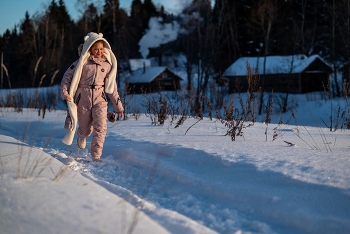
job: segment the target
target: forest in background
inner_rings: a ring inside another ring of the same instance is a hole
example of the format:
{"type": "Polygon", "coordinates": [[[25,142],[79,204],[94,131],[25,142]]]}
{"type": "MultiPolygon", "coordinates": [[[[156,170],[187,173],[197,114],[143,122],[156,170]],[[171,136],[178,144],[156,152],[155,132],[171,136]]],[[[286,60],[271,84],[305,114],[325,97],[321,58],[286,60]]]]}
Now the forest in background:
{"type": "MultiPolygon", "coordinates": [[[[147,57],[156,57],[161,65],[163,56],[182,55],[186,58],[186,65],[183,69],[187,73],[189,90],[193,84],[194,74],[198,75],[200,89],[204,91],[208,88],[209,79],[220,76],[229,65],[242,56],[258,56],[304,54],[308,56],[318,54],[330,64],[335,72],[348,64],[350,53],[350,0],[216,0],[212,5],[210,0],[194,0],[177,15],[167,12],[162,5],[156,5],[150,0],[132,0],[129,12],[121,8],[118,0],[105,0],[102,5],[96,6],[92,0],[76,0],[76,4],[82,16],[74,22],[68,13],[64,0],[48,0],[48,8],[31,16],[27,12],[18,25],[11,29],[7,29],[0,37],[0,48],[3,58],[4,79],[1,83],[1,88],[42,87],[60,83],[63,74],[73,61],[78,59],[77,47],[83,42],[83,37],[90,31],[101,32],[110,43],[119,63],[119,73],[129,70],[128,59],[147,57]],[[155,19],[161,28],[175,34],[158,45],[149,46],[147,54],[140,49],[140,42],[155,19]]],[[[337,72],[333,75],[337,95],[341,95],[341,85],[337,81],[337,72]]]]}

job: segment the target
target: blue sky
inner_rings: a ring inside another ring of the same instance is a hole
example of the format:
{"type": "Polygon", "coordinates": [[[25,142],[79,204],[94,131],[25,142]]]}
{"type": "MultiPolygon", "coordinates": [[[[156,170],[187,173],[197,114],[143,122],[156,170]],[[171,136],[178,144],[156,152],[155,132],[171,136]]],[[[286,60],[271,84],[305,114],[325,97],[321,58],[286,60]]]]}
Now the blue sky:
{"type": "MultiPolygon", "coordinates": [[[[0,34],[2,34],[8,29],[12,30],[16,24],[18,24],[23,20],[25,16],[25,12],[27,11],[31,17],[37,12],[42,13],[46,7],[50,4],[51,0],[0,0],[0,34]]],[[[175,12],[179,10],[188,0],[153,0],[154,5],[160,4],[164,6],[167,11],[171,12],[175,12]]],[[[64,0],[66,6],[70,14],[73,19],[77,19],[79,17],[79,13],[75,6],[77,0],[64,0]]],[[[120,6],[129,10],[132,0],[120,0],[120,6]]],[[[90,0],[96,4],[99,2],[104,2],[104,0],[90,0]]],[[[58,0],[55,1],[58,2],[58,0]]]]}

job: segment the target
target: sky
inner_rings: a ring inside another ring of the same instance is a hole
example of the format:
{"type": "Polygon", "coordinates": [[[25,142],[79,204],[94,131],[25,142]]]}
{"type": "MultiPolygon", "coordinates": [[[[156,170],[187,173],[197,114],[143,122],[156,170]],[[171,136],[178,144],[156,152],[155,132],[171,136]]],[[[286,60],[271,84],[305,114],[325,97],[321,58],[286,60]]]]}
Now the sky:
{"type": "MultiPolygon", "coordinates": [[[[330,110],[337,112],[338,107],[348,111],[345,98],[324,99],[319,93],[301,95],[290,95],[298,104],[293,111],[295,120],[287,121],[291,116],[290,112],[281,115],[273,113],[272,123],[267,125],[261,121],[264,117],[260,115],[255,123],[245,122],[242,134],[233,141],[226,135],[228,128],[218,120],[188,118],[176,128],[179,118],[174,120],[169,117],[162,126],[152,124],[155,118],[153,110],[148,115],[143,114],[146,108],[144,95],[135,95],[124,97],[128,102],[126,108],[129,119],[108,123],[107,135],[100,164],[91,162],[90,148],[92,137],[87,137],[87,149],[79,150],[75,142],[67,147],[61,141],[67,131],[63,127],[66,114],[64,103],[60,102],[56,111],[47,111],[44,117],[38,114],[38,110],[25,108],[19,113],[10,108],[0,108],[0,225],[2,233],[92,233],[116,234],[121,233],[162,233],[200,234],[223,233],[243,234],[254,233],[264,234],[287,233],[350,233],[350,189],[349,130],[330,131],[321,121],[321,116],[327,124],[330,110]],[[280,117],[283,123],[277,124],[280,117]]],[[[60,91],[58,86],[48,88],[13,90],[1,90],[0,95],[22,93],[24,104],[39,91],[42,95],[60,91]]],[[[180,103],[174,98],[182,94],[163,93],[169,107],[180,103]]],[[[154,93],[148,100],[157,100],[159,93],[154,93]]],[[[235,99],[235,106],[239,105],[235,99]]]]}
{"type": "MultiPolygon", "coordinates": [[[[16,24],[18,24],[23,20],[25,16],[25,12],[28,11],[29,15],[32,16],[37,12],[42,12],[51,1],[52,0],[0,0],[0,6],[1,4],[0,13],[0,34],[4,33],[8,29],[12,30],[16,24]]],[[[185,3],[190,0],[154,0],[152,1],[157,7],[157,4],[161,4],[165,7],[166,11],[175,13],[179,11],[185,3]]],[[[65,0],[65,4],[67,8],[69,13],[74,20],[78,18],[80,14],[75,5],[76,5],[77,0],[65,0]]],[[[130,8],[132,0],[120,0],[120,7],[128,10],[130,8]]],[[[102,0],[90,0],[97,5],[102,0]]],[[[55,1],[58,2],[58,0],[55,1]]]]}

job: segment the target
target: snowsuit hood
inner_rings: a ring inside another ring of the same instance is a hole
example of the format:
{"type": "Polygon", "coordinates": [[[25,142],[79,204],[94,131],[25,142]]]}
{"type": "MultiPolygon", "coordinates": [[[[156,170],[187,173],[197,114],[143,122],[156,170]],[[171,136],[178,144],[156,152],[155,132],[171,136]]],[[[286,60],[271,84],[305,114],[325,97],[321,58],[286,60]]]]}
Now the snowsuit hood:
{"type": "MultiPolygon", "coordinates": [[[[104,38],[102,33],[98,33],[90,32],[84,38],[84,42],[80,56],[75,69],[69,91],[69,95],[70,95],[72,100],[73,100],[78,87],[80,80],[83,66],[87,61],[91,55],[90,51],[89,51],[91,47],[94,43],[98,41],[102,41],[104,46],[104,55],[107,60],[111,65],[111,70],[108,77],[106,77],[105,81],[105,85],[104,89],[107,94],[112,94],[114,90],[116,81],[115,83],[117,72],[117,61],[115,56],[111,49],[111,47],[107,40],[104,38]]],[[[67,102],[68,110],[72,120],[72,124],[71,127],[66,134],[62,141],[67,145],[71,145],[73,141],[76,130],[78,117],[77,116],[77,107],[74,101],[70,101],[72,102],[67,102]]]]}

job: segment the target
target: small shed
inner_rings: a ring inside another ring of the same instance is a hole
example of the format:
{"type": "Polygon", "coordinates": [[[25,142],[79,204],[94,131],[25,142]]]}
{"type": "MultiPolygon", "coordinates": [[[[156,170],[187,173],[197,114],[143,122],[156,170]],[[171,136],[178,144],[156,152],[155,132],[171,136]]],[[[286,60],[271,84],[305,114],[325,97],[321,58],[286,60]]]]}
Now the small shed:
{"type": "Polygon", "coordinates": [[[129,89],[128,93],[149,93],[163,91],[175,91],[180,89],[180,81],[183,79],[177,75],[166,67],[146,67],[135,70],[130,76],[127,80],[128,85],[129,89]]]}
{"type": "Polygon", "coordinates": [[[317,91],[324,91],[328,86],[329,77],[332,70],[331,66],[326,63],[319,55],[313,55],[309,57],[303,55],[293,55],[289,56],[267,56],[265,61],[265,57],[244,57],[240,58],[227,68],[223,74],[224,78],[229,79],[229,92],[244,92],[248,90],[248,80],[247,73],[250,66],[252,78],[257,77],[259,81],[258,86],[263,88],[264,91],[269,91],[289,93],[299,94],[317,91]]]}

